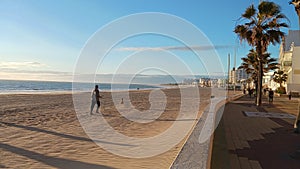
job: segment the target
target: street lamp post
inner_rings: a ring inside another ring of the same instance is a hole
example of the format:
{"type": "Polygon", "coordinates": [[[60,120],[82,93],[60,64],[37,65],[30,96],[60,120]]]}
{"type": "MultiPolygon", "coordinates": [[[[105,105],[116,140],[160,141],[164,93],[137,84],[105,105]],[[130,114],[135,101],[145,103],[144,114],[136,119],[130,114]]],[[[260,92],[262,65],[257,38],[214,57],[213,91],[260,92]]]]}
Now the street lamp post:
{"type": "Polygon", "coordinates": [[[228,75],[227,88],[229,94],[229,88],[230,74],[230,54],[228,54],[228,75]]]}
{"type": "Polygon", "coordinates": [[[236,88],[236,49],[237,49],[235,45],[234,50],[234,64],[233,73],[234,77],[233,75],[234,90],[234,94],[235,94],[236,88]]]}

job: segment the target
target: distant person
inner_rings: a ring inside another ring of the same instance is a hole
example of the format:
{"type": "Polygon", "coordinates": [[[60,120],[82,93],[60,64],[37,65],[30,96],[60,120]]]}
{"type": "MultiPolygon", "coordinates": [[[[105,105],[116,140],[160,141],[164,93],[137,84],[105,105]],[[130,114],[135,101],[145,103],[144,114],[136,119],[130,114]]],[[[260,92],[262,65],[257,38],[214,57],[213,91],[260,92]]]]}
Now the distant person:
{"type": "Polygon", "coordinates": [[[273,103],[274,92],[271,88],[269,91],[269,103],[273,103]]]}
{"type": "Polygon", "coordinates": [[[246,93],[246,89],[244,87],[243,92],[244,96],[246,93]]]}
{"type": "Polygon", "coordinates": [[[291,90],[290,92],[289,90],[288,97],[290,101],[292,97],[292,95],[291,90]]]}
{"type": "Polygon", "coordinates": [[[252,93],[254,96],[255,98],[257,94],[255,89],[252,89],[252,93]]]}
{"type": "Polygon", "coordinates": [[[266,93],[267,89],[265,87],[263,90],[264,95],[266,95],[266,93]]]}
{"type": "Polygon", "coordinates": [[[91,104],[90,113],[92,116],[92,112],[94,108],[95,104],[97,104],[96,114],[97,113],[99,113],[100,101],[100,92],[98,86],[99,85],[95,85],[95,88],[92,92],[91,96],[92,96],[91,100],[91,104]]]}
{"type": "Polygon", "coordinates": [[[251,98],[252,92],[252,91],[249,87],[248,89],[248,93],[250,98],[251,98]]]}

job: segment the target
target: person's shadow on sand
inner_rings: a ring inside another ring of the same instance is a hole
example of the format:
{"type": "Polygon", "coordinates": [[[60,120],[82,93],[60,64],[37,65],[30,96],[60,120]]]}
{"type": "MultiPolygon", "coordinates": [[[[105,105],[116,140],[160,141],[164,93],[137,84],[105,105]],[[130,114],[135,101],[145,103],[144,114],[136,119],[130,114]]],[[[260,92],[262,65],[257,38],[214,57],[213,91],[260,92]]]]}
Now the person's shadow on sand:
{"type": "Polygon", "coordinates": [[[106,166],[95,164],[88,163],[74,160],[60,158],[48,156],[38,153],[21,148],[9,145],[10,144],[0,143],[0,148],[4,150],[9,151],[16,154],[29,158],[54,167],[64,169],[70,169],[68,168],[79,169],[85,168],[92,169],[113,169],[113,168],[106,166]]]}
{"type": "Polygon", "coordinates": [[[116,145],[122,146],[135,147],[136,145],[125,144],[119,143],[110,142],[99,140],[95,140],[97,139],[91,140],[90,138],[75,136],[67,134],[60,133],[53,131],[43,129],[29,126],[24,126],[13,123],[3,122],[0,121],[0,124],[3,124],[8,126],[20,128],[25,129],[31,131],[41,132],[44,133],[53,135],[58,136],[65,138],[78,140],[81,141],[93,142],[98,143],[102,143],[116,145]]]}

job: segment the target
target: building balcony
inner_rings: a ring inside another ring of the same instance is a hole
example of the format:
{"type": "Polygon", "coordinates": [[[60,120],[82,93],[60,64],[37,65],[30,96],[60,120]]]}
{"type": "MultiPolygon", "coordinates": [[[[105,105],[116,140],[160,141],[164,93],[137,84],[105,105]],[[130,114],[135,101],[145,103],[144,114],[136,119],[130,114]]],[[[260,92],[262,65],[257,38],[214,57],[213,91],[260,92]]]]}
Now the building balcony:
{"type": "Polygon", "coordinates": [[[292,66],[292,61],[284,61],[283,64],[283,66],[288,67],[292,66]]]}

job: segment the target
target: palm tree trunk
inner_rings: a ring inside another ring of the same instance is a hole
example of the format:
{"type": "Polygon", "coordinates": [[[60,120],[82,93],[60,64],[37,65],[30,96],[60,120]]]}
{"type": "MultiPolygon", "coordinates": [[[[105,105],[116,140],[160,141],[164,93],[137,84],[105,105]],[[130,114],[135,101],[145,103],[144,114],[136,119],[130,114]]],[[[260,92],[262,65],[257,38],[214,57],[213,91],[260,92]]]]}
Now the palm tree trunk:
{"type": "Polygon", "coordinates": [[[258,91],[258,80],[256,80],[255,85],[255,91],[256,95],[255,96],[255,105],[257,103],[258,91]]]}
{"type": "Polygon", "coordinates": [[[257,86],[257,90],[256,105],[259,106],[260,106],[262,102],[262,85],[263,69],[263,65],[261,61],[261,59],[259,59],[259,66],[258,77],[257,86]]]}

